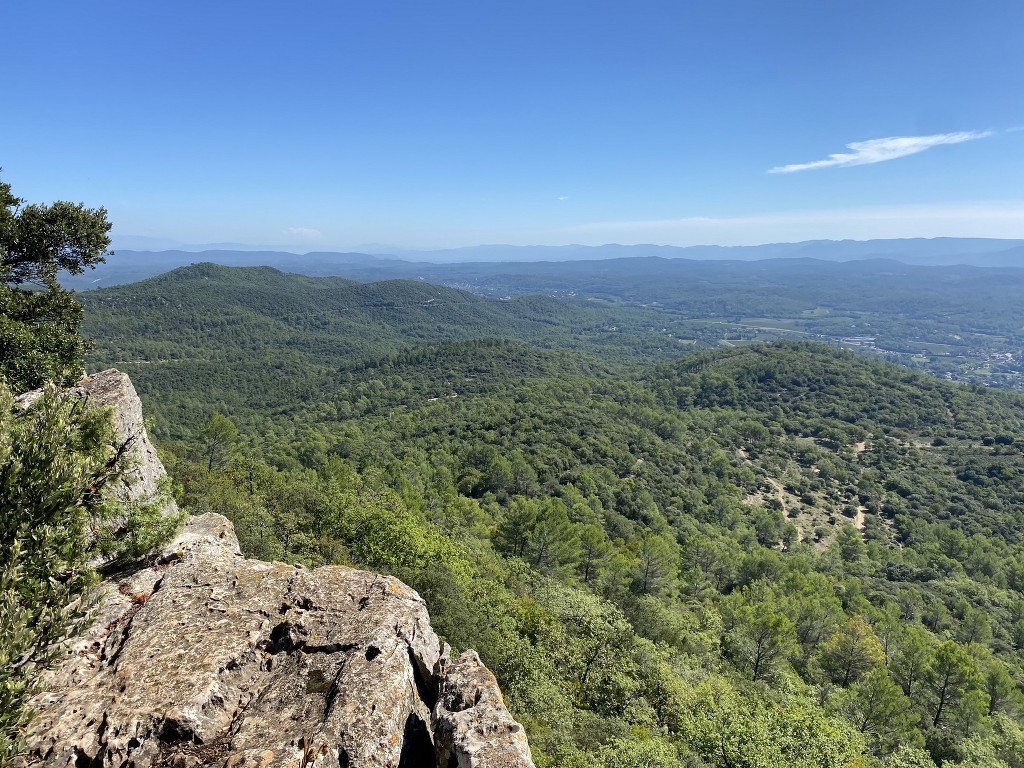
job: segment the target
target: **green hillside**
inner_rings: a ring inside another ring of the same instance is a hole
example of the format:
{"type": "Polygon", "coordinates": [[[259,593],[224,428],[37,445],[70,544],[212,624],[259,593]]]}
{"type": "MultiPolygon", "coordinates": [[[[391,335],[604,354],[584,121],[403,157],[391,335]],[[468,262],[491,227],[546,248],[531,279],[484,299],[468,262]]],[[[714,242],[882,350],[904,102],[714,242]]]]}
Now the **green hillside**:
{"type": "MultiPolygon", "coordinates": [[[[955,381],[1024,390],[1024,342],[1019,315],[1019,297],[1024,287],[1024,270],[1013,266],[1010,250],[1003,266],[923,266],[891,260],[912,243],[889,241],[879,250],[859,250],[865,244],[813,243],[764,247],[762,261],[720,260],[725,252],[713,248],[703,254],[708,260],[663,257],[672,250],[656,246],[605,247],[592,252],[620,253],[621,257],[582,261],[558,261],[568,254],[555,248],[548,256],[557,260],[436,264],[385,259],[356,254],[286,254],[213,251],[204,254],[124,252],[100,270],[101,280],[145,267],[154,272],[199,258],[225,264],[273,264],[308,275],[337,275],[365,282],[414,278],[495,298],[539,294],[557,296],[580,307],[617,308],[620,318],[643,318],[649,331],[659,331],[662,342],[681,337],[719,346],[778,340],[814,340],[866,350],[955,381]],[[834,247],[834,254],[854,261],[822,261],[834,247]]],[[[76,282],[80,289],[96,287],[91,275],[76,282]]],[[[917,243],[926,248],[948,248],[952,243],[917,243]]]]}
{"type": "Polygon", "coordinates": [[[584,349],[607,360],[664,359],[685,344],[666,342],[642,313],[627,315],[612,309],[577,307],[548,297],[530,296],[500,301],[417,281],[399,280],[362,284],[337,278],[312,278],[283,273],[268,267],[235,268],[199,263],[142,282],[82,294],[86,310],[85,333],[98,342],[89,362],[95,368],[115,366],[129,373],[141,394],[150,395],[158,433],[180,436],[208,416],[210,406],[247,415],[253,426],[270,412],[289,411],[302,403],[320,399],[341,368],[432,342],[501,337],[523,340],[539,346],[584,349]],[[203,395],[197,411],[191,394],[201,382],[203,395]]]}
{"type": "MultiPolygon", "coordinates": [[[[84,295],[91,330],[102,329],[100,349],[151,360],[155,353],[165,353],[168,360],[192,357],[198,349],[209,359],[236,360],[281,347],[328,367],[358,355],[379,354],[414,341],[434,341],[511,331],[517,334],[539,333],[544,323],[554,321],[529,302],[492,302],[464,292],[413,281],[387,281],[366,285],[338,278],[311,278],[286,274],[268,267],[236,268],[202,264],[179,269],[143,282],[84,295]],[[160,347],[154,350],[153,340],[159,339],[160,347]]],[[[563,316],[573,312],[562,307],[563,316]]]]}
{"type": "Polygon", "coordinates": [[[614,332],[603,309],[579,309],[546,299],[494,302],[415,282],[366,285],[202,266],[90,297],[91,328],[104,364],[126,349],[145,362],[128,365],[152,414],[184,507],[229,515],[247,552],[260,558],[356,564],[397,574],[425,596],[436,628],[456,648],[475,647],[497,675],[514,714],[526,724],[538,766],[1020,766],[1024,750],[1024,396],[946,382],[817,344],[774,344],[680,356],[651,346],[644,322],[626,317],[614,332]]]}

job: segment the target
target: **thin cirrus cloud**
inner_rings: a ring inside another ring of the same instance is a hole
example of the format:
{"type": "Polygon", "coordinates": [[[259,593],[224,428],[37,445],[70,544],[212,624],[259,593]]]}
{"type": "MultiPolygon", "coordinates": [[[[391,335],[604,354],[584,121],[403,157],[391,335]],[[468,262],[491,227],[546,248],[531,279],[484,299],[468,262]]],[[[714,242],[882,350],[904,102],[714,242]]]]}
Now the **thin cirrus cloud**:
{"type": "Polygon", "coordinates": [[[847,147],[852,152],[836,153],[823,160],[779,166],[769,169],[768,173],[777,174],[836,167],[844,167],[879,163],[919,153],[937,146],[956,144],[983,138],[993,135],[994,131],[963,131],[949,133],[918,136],[889,137],[849,143],[847,147]]]}
{"type": "Polygon", "coordinates": [[[288,235],[296,239],[303,240],[316,240],[322,237],[321,231],[317,229],[304,227],[289,227],[286,231],[288,235]]]}

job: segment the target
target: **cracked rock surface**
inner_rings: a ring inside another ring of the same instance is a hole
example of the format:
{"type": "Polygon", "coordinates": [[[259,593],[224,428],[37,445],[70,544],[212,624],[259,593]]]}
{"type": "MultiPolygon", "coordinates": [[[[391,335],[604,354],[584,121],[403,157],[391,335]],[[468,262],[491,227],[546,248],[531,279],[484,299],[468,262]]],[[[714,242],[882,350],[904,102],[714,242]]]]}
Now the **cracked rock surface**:
{"type": "Polygon", "coordinates": [[[516,766],[531,765],[529,748],[523,727],[507,712],[496,679],[481,661],[475,651],[469,650],[444,668],[444,674],[438,677],[438,698],[434,711],[435,740],[438,754],[437,765],[464,768],[483,768],[487,766],[516,766]]]}
{"type": "Polygon", "coordinates": [[[149,567],[105,580],[95,621],[46,679],[47,691],[36,697],[25,765],[98,768],[118,766],[223,766],[227,768],[317,767],[470,768],[533,766],[523,729],[507,712],[494,678],[471,650],[454,661],[432,630],[423,599],[397,579],[339,566],[309,569],[242,558],[231,524],[218,514],[192,518],[177,539],[149,567]]]}

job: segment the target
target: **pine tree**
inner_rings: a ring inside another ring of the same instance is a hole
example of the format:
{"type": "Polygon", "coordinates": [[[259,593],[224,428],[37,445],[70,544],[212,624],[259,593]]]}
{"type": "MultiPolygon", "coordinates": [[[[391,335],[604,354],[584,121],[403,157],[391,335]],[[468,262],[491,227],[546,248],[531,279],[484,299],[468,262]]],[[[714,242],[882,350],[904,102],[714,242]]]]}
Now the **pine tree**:
{"type": "Polygon", "coordinates": [[[51,205],[24,205],[25,201],[13,195],[10,184],[0,181],[0,374],[15,393],[29,390],[48,380],[69,384],[81,375],[88,345],[79,333],[83,311],[73,293],[60,287],[57,276],[61,271],[76,274],[103,261],[110,243],[108,233],[111,227],[103,208],[89,209],[80,204],[56,202],[51,205]]]}

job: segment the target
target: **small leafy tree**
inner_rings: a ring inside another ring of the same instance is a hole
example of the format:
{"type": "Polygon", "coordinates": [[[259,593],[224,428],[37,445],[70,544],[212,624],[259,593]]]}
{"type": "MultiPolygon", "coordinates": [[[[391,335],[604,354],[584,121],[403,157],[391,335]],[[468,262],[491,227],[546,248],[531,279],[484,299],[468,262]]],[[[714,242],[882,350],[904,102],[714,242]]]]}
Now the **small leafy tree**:
{"type": "Polygon", "coordinates": [[[987,714],[991,716],[997,712],[1007,709],[1024,699],[1018,690],[1016,682],[1002,662],[995,658],[989,658],[984,665],[982,680],[982,689],[988,697],[988,705],[987,714]]]}
{"type": "Polygon", "coordinates": [[[239,435],[237,428],[229,418],[219,412],[213,414],[199,433],[196,452],[204,464],[208,472],[223,471],[227,466],[236,448],[239,435]]]}
{"type": "Polygon", "coordinates": [[[655,593],[667,587],[675,579],[677,571],[675,545],[666,535],[651,534],[642,538],[639,545],[634,573],[633,587],[636,592],[642,595],[655,593]]]}
{"type": "Polygon", "coordinates": [[[530,542],[531,534],[537,522],[539,514],[539,505],[536,501],[532,501],[524,498],[513,498],[507,509],[499,521],[494,536],[494,542],[499,551],[514,557],[525,557],[530,542]]]}
{"type": "Polygon", "coordinates": [[[890,667],[894,680],[900,684],[905,694],[916,703],[921,699],[923,691],[923,682],[934,654],[933,641],[930,634],[920,625],[909,625],[904,627],[896,643],[896,649],[890,667]]]}
{"type": "Polygon", "coordinates": [[[887,753],[904,743],[914,743],[915,739],[923,741],[915,728],[915,719],[910,700],[890,677],[883,667],[875,667],[853,686],[839,694],[839,708],[858,730],[869,738],[869,742],[875,752],[887,753]]]}
{"type": "Polygon", "coordinates": [[[611,549],[606,533],[599,525],[591,524],[583,527],[579,532],[580,555],[578,567],[580,576],[584,584],[589,583],[599,572],[611,549]]]}
{"type": "Polygon", "coordinates": [[[976,661],[965,649],[953,641],[947,641],[938,646],[926,674],[925,682],[932,696],[932,702],[934,707],[933,726],[937,728],[943,723],[943,718],[949,706],[957,703],[964,699],[970,691],[980,687],[981,680],[976,661]]]}
{"type": "Polygon", "coordinates": [[[539,570],[552,573],[562,566],[572,562],[578,556],[578,544],[574,528],[569,519],[565,504],[558,498],[552,498],[541,501],[536,523],[530,535],[529,547],[532,564],[539,570]]]}
{"type": "Polygon", "coordinates": [[[818,647],[815,659],[815,665],[822,675],[834,684],[845,688],[862,677],[873,668],[883,664],[885,659],[884,651],[880,642],[870,627],[861,616],[857,616],[852,618],[827,641],[818,647]]]}
{"type": "Polygon", "coordinates": [[[783,614],[766,604],[744,604],[735,611],[733,628],[723,639],[724,650],[738,668],[747,673],[752,681],[771,679],[777,671],[775,667],[797,648],[794,624],[783,614]]]}

